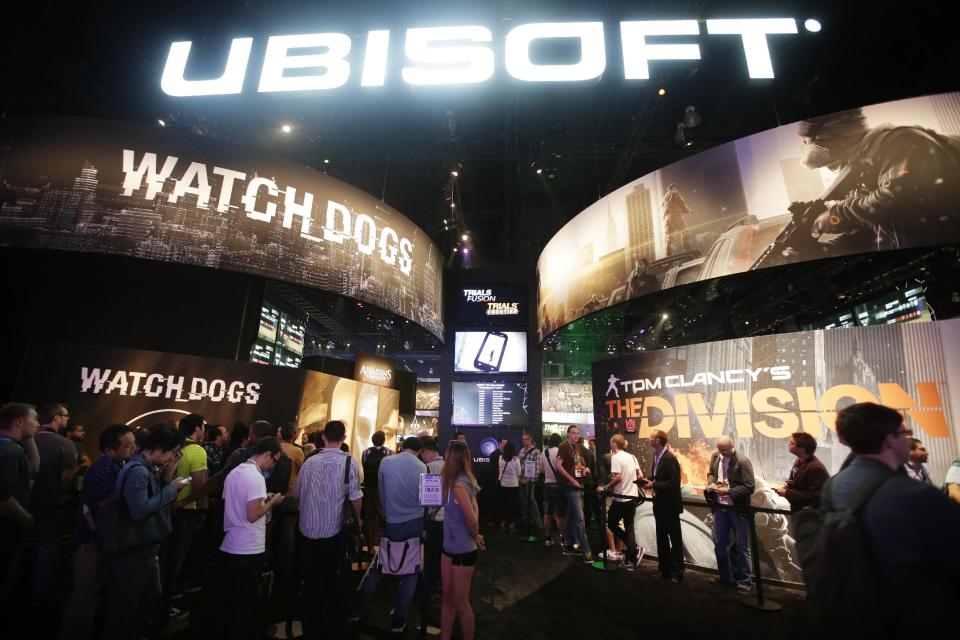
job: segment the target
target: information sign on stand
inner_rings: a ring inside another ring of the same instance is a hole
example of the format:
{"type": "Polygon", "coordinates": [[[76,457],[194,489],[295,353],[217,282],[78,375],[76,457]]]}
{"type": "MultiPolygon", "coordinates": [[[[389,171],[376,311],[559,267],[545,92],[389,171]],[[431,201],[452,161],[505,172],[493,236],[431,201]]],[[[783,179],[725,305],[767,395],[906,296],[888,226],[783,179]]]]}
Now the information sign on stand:
{"type": "Polygon", "coordinates": [[[420,474],[419,489],[419,502],[422,507],[438,507],[442,506],[442,476],[439,474],[431,474],[420,474]]]}

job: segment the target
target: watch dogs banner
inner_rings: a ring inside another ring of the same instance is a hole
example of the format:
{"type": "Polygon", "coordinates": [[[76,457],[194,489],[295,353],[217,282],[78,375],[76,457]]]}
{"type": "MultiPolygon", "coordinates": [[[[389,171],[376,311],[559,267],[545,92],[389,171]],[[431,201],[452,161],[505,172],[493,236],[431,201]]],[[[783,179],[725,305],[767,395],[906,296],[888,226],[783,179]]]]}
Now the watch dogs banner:
{"type": "Polygon", "coordinates": [[[440,253],[427,234],[400,213],[362,191],[326,175],[295,163],[162,128],[99,120],[38,118],[19,121],[4,131],[5,147],[0,163],[0,236],[6,246],[115,254],[232,270],[303,284],[365,301],[414,321],[438,337],[442,336],[442,265],[440,253]]]}
{"type": "Polygon", "coordinates": [[[304,382],[304,370],[256,365],[248,363],[150,351],[32,341],[24,358],[13,397],[26,402],[39,403],[58,401],[68,404],[73,421],[85,425],[87,434],[84,447],[92,457],[98,455],[97,444],[100,431],[108,425],[117,423],[148,427],[156,423],[174,422],[191,412],[201,414],[210,424],[223,424],[229,428],[238,421],[248,423],[261,418],[276,424],[296,418],[304,382]]]}
{"type": "Polygon", "coordinates": [[[948,93],[869,106],[779,127],[704,151],[630,182],[577,215],[550,240],[538,260],[538,322],[540,339],[574,320],[604,308],[672,286],[774,266],[844,255],[960,242],[960,93],[948,93]]]}
{"type": "MultiPolygon", "coordinates": [[[[816,455],[834,475],[850,451],[837,440],[834,426],[837,411],[855,402],[878,402],[902,411],[907,425],[929,450],[928,469],[935,485],[940,486],[951,463],[958,458],[960,395],[960,320],[825,330],[736,339],[647,352],[592,364],[594,415],[598,434],[624,433],[648,476],[654,459],[646,440],[653,429],[665,430],[681,465],[684,497],[702,500],[699,488],[705,485],[709,461],[720,435],[733,437],[736,449],[751,459],[757,480],[753,506],[789,509],[788,503],[772,491],[789,479],[794,457],[787,452],[790,435],[803,430],[817,440],[816,455]]],[[[802,581],[786,517],[761,513],[757,520],[765,576],[789,581],[802,581]]],[[[716,568],[707,508],[688,507],[682,518],[687,557],[704,566],[716,568]]],[[[637,513],[638,544],[655,549],[655,527],[645,505],[637,513]]]]}

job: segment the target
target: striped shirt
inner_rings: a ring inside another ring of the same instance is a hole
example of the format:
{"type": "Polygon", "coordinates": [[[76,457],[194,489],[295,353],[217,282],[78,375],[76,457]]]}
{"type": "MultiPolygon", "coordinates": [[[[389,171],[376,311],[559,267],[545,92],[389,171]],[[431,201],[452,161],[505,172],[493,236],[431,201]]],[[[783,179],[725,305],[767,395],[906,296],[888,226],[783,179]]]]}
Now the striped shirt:
{"type": "Polygon", "coordinates": [[[528,482],[535,482],[537,478],[526,478],[526,461],[532,461],[537,469],[536,474],[539,474],[541,466],[541,451],[535,447],[529,448],[522,448],[519,453],[519,460],[521,469],[520,478],[520,484],[525,484],[528,482]]]}
{"type": "Polygon", "coordinates": [[[359,468],[356,461],[350,460],[349,493],[343,481],[345,464],[349,454],[338,449],[322,448],[318,453],[307,458],[300,470],[293,494],[298,501],[300,510],[299,529],[304,536],[310,539],[330,538],[342,530],[341,516],[344,499],[348,494],[351,501],[361,499],[359,468]]]}

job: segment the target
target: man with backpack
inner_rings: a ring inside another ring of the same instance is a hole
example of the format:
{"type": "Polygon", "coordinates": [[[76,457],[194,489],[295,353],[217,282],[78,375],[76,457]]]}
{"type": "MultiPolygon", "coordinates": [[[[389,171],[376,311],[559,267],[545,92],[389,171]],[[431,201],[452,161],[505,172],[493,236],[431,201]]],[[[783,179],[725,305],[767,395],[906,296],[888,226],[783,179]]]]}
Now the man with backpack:
{"type": "Polygon", "coordinates": [[[157,551],[160,545],[173,531],[169,506],[176,498],[177,492],[190,483],[185,477],[174,478],[184,438],[176,429],[166,426],[155,426],[146,437],[142,449],[132,456],[119,474],[116,483],[117,509],[121,511],[115,529],[109,530],[99,518],[96,523],[102,545],[109,550],[113,580],[107,618],[102,636],[103,640],[143,637],[142,631],[148,623],[158,618],[156,610],[160,603],[160,577],[157,551]]]}
{"type": "Polygon", "coordinates": [[[851,405],[837,414],[836,428],[840,441],[851,448],[856,456],[848,467],[829,480],[821,495],[821,508],[804,510],[796,518],[798,549],[808,585],[808,601],[827,628],[839,632],[853,630],[864,636],[872,631],[891,637],[933,635],[955,625],[955,607],[960,598],[960,555],[956,551],[956,532],[960,530],[960,509],[934,487],[915,481],[898,471],[910,456],[910,432],[899,411],[870,402],[851,405]]]}
{"type": "Polygon", "coordinates": [[[376,431],[372,437],[372,446],[362,452],[361,460],[363,471],[363,488],[362,517],[364,524],[364,537],[368,550],[372,554],[374,545],[378,544],[379,539],[383,532],[385,524],[385,516],[380,498],[378,478],[380,465],[384,458],[394,453],[384,445],[386,437],[384,431],[376,431]]]}

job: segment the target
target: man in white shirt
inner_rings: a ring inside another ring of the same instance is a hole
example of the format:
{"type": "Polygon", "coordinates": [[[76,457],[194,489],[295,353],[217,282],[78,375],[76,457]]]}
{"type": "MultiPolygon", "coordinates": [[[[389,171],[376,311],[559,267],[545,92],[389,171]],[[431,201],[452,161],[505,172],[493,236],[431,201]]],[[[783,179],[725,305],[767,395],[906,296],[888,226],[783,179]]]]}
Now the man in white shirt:
{"type": "Polygon", "coordinates": [[[347,586],[341,582],[346,573],[344,562],[344,542],[342,532],[342,512],[344,501],[349,498],[355,518],[362,530],[360,477],[358,464],[340,446],[345,437],[346,426],[340,421],[331,421],[325,426],[322,436],[324,448],[306,460],[301,468],[293,494],[299,502],[300,514],[299,529],[304,539],[301,566],[303,576],[302,605],[304,633],[307,638],[331,637],[338,638],[347,636],[347,586]]]}
{"type": "Polygon", "coordinates": [[[262,636],[262,626],[256,622],[256,601],[264,560],[267,514],[284,499],[282,494],[267,495],[264,472],[270,470],[282,454],[280,442],[275,436],[260,439],[253,448],[252,456],[229,473],[224,484],[224,525],[225,537],[220,547],[223,570],[223,582],[221,592],[221,611],[225,612],[226,637],[240,638],[252,635],[251,630],[259,630],[262,636]]]}
{"type": "Polygon", "coordinates": [[[626,545],[626,556],[623,560],[622,566],[629,571],[633,571],[636,563],[638,552],[634,529],[635,512],[637,502],[631,498],[639,497],[639,491],[636,481],[640,476],[638,463],[635,457],[626,451],[627,445],[624,435],[616,434],[610,440],[611,453],[611,481],[597,489],[601,492],[611,492],[615,494],[608,514],[608,527],[614,537],[626,545]],[[622,520],[624,529],[619,528],[622,520]]]}

